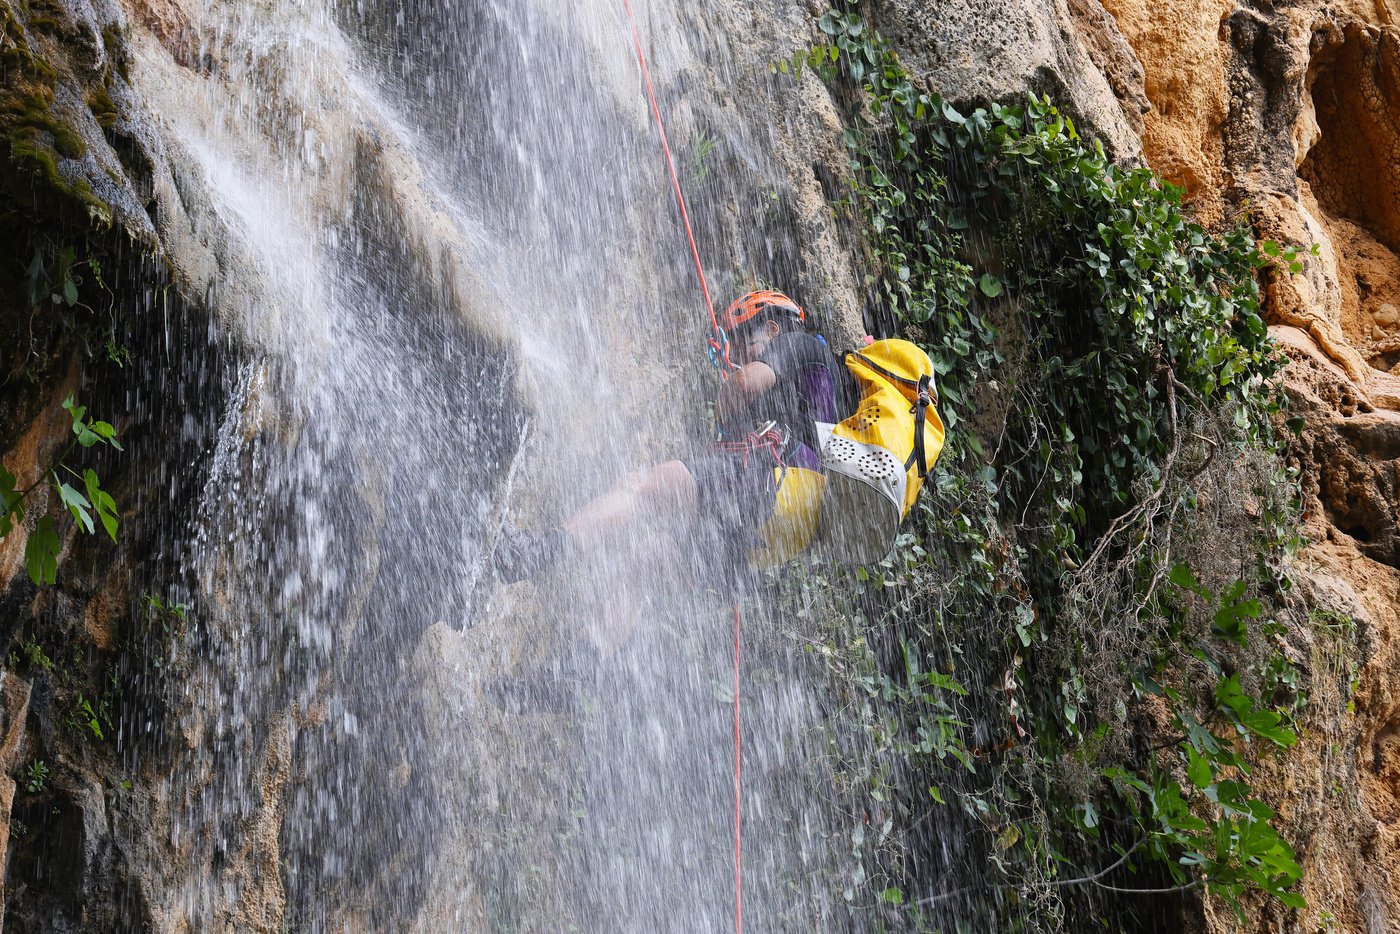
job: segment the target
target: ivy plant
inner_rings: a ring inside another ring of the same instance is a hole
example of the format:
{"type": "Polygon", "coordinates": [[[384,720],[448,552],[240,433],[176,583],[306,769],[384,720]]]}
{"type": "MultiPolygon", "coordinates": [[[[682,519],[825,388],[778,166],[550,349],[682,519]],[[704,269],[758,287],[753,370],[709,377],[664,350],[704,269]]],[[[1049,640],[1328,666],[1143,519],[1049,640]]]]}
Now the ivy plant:
{"type": "MultiPolygon", "coordinates": [[[[20,488],[14,475],[0,463],[0,538],[7,536],[27,521],[25,501],[40,489],[49,489],[82,533],[93,534],[98,524],[114,542],[120,522],[114,499],[102,486],[98,474],[91,468],[77,469],[67,462],[76,450],[103,445],[122,451],[116,429],[110,423],[89,417],[86,406],[79,405],[71,393],[61,405],[70,418],[73,437],[48,470],[27,487],[20,488]]],[[[26,539],[25,556],[29,577],[35,585],[56,583],[57,561],[61,545],[55,518],[48,514],[38,516],[26,539]]]]}
{"type": "MultiPolygon", "coordinates": [[[[1286,504],[1261,517],[1247,573],[1207,586],[1189,564],[1172,558],[1201,534],[1196,487],[1235,460],[1258,459],[1267,483],[1287,484],[1272,458],[1282,398],[1275,378],[1282,364],[1262,320],[1260,278],[1300,272],[1307,247],[1256,241],[1246,221],[1208,231],[1183,206],[1181,192],[1147,169],[1120,167],[1046,98],[961,109],[918,83],[851,3],[819,17],[820,43],[773,67],[784,74],[814,68],[845,104],[848,190],[836,212],[857,224],[869,252],[874,324],[920,342],[935,363],[949,443],[894,557],[857,575],[866,620],[889,631],[880,674],[870,677],[907,715],[898,731],[931,714],[942,731],[896,748],[916,775],[921,768],[949,778],[958,794],[901,794],[913,825],[946,799],[990,830],[989,860],[1019,892],[1205,888],[1238,909],[1247,891],[1265,892],[1296,908],[1297,859],[1246,780],[1254,758],[1297,741],[1284,716],[1229,666],[1264,648],[1248,631],[1269,612],[1265,595],[1287,585],[1279,568],[1296,524],[1286,504]],[[919,673],[945,671],[963,654],[999,659],[1006,672],[981,699],[940,693],[947,710],[913,704],[919,673]],[[1167,703],[1167,756],[1112,753],[1135,705],[1154,694],[1167,703]],[[1108,663],[1081,645],[1087,618],[1129,633],[1108,663]],[[1216,689],[1207,697],[1182,685],[1200,670],[1212,673],[1216,689]],[[957,780],[946,763],[959,760],[985,784],[957,780]],[[1060,778],[1096,765],[1097,786],[1060,778]],[[1013,794],[1006,786],[1013,761],[1029,783],[1013,794]],[[989,724],[979,745],[966,728],[974,716],[989,724]]],[[[891,869],[862,875],[901,893],[921,884],[891,869]]],[[[899,902],[911,911],[935,896],[899,902]]]]}

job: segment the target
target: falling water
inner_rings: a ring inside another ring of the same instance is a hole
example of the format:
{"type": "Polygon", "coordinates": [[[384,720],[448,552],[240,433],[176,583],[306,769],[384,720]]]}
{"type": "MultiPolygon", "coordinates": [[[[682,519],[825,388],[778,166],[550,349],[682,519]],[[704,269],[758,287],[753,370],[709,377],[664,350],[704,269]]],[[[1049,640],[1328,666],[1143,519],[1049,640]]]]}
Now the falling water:
{"type": "MultiPolygon", "coordinates": [[[[489,550],[503,524],[546,528],[635,468],[679,454],[704,434],[705,402],[716,386],[702,359],[706,317],[646,108],[622,0],[463,2],[403,6],[369,0],[334,7],[211,0],[190,17],[195,44],[181,63],[155,46],[141,48],[135,80],[159,116],[193,226],[173,252],[188,279],[207,282],[228,351],[229,399],[186,553],[196,620],[185,649],[194,669],[180,712],[181,767],[167,785],[176,865],[155,914],[203,930],[226,925],[293,930],[724,930],[734,922],[731,637],[729,607],[704,585],[715,557],[686,542],[657,575],[660,540],[580,559],[537,582],[504,587],[487,572],[489,550]],[[484,686],[584,668],[574,710],[501,709],[484,686]]],[[[765,64],[790,50],[771,31],[806,14],[794,6],[765,13],[642,2],[635,4],[718,300],[759,280],[802,293],[841,273],[806,262],[774,144],[796,132],[765,64]],[[772,55],[732,54],[763,39],[772,55]]],[[[825,868],[850,858],[819,785],[821,688],[774,608],[750,605],[744,625],[744,916],[749,930],[840,928],[825,868]]]]}

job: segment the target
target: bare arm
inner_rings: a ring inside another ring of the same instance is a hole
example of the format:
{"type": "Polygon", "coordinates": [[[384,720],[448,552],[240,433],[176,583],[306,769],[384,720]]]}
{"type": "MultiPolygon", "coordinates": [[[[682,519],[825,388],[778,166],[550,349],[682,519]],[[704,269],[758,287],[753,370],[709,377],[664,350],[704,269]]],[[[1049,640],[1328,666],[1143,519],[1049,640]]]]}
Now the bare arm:
{"type": "Polygon", "coordinates": [[[735,371],[721,387],[715,402],[716,417],[722,424],[743,413],[752,403],[775,385],[777,380],[774,370],[767,363],[756,361],[747,364],[735,371]]]}

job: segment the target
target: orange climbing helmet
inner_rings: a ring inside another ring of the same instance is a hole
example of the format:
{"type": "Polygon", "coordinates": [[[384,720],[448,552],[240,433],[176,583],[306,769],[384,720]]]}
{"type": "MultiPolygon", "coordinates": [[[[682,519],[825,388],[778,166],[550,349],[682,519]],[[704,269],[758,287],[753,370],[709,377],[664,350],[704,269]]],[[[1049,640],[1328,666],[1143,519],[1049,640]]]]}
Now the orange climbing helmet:
{"type": "Polygon", "coordinates": [[[720,318],[720,324],[728,332],[733,334],[737,328],[749,322],[764,320],[774,317],[785,317],[798,324],[805,323],[806,316],[802,308],[792,299],[782,292],[771,290],[757,290],[745,294],[729,305],[720,318]]]}

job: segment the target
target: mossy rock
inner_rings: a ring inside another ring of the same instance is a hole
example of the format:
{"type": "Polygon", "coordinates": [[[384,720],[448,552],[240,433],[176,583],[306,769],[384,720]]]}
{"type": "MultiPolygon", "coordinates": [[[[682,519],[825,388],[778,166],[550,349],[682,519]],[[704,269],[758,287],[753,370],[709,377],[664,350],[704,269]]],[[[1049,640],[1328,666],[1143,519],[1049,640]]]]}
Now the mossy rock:
{"type": "Polygon", "coordinates": [[[98,123],[104,130],[111,129],[116,123],[119,116],[115,105],[106,86],[98,85],[89,90],[85,100],[89,109],[98,123]]]}
{"type": "MultiPolygon", "coordinates": [[[[8,3],[0,7],[0,23],[6,42],[2,60],[7,72],[5,84],[0,87],[0,143],[13,173],[26,177],[30,184],[10,184],[11,191],[19,200],[24,189],[31,189],[31,199],[42,203],[55,198],[82,206],[90,222],[104,228],[112,224],[113,208],[96,195],[91,184],[76,166],[63,167],[64,160],[79,160],[88,154],[88,146],[77,126],[54,106],[60,69],[40,55],[31,39],[32,20],[27,28],[8,3]]],[[[117,120],[116,109],[103,83],[87,89],[84,96],[99,127],[111,127],[117,120]]],[[[74,75],[72,81],[84,84],[74,75]]]]}

